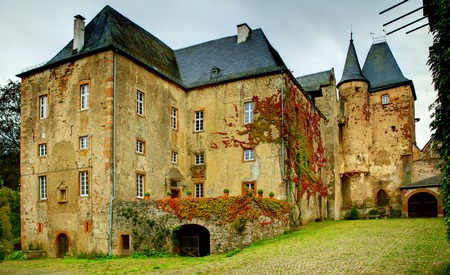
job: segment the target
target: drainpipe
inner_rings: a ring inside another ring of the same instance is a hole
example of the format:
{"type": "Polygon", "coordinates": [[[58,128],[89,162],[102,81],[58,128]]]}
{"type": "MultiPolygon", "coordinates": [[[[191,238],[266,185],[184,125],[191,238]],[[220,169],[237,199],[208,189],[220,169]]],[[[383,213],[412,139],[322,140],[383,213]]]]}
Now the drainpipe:
{"type": "Polygon", "coordinates": [[[113,78],[113,196],[110,201],[109,210],[110,214],[109,237],[109,241],[108,245],[109,249],[109,255],[112,255],[112,242],[113,220],[113,203],[116,197],[116,133],[116,104],[117,100],[116,95],[116,61],[117,49],[114,53],[113,78]]]}
{"type": "MultiPolygon", "coordinates": [[[[290,200],[289,185],[289,181],[286,179],[285,174],[285,143],[284,138],[282,138],[281,149],[281,156],[282,162],[281,166],[282,174],[282,180],[285,181],[286,187],[286,201],[289,202],[290,200]]],[[[281,120],[282,118],[281,130],[285,129],[284,128],[284,85],[283,76],[282,72],[280,76],[281,84],[281,107],[282,115],[281,120]]]]}

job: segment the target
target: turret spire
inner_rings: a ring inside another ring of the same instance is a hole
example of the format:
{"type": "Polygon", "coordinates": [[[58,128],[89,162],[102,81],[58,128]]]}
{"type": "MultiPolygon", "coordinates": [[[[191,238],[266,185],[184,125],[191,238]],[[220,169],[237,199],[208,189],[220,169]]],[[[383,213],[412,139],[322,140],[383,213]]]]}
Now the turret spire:
{"type": "Polygon", "coordinates": [[[363,81],[368,82],[368,81],[363,75],[361,69],[356,52],[353,42],[353,34],[351,31],[351,37],[346,59],[345,63],[342,77],[337,86],[339,88],[340,85],[346,82],[353,81],[363,81]]]}

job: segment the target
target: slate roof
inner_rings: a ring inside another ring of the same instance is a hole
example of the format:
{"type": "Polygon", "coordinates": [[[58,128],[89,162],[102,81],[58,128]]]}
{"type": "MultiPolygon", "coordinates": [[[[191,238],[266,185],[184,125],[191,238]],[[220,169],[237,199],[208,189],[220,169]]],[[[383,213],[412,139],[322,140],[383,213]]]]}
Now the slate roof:
{"type": "Polygon", "coordinates": [[[407,84],[412,84],[411,80],[404,77],[388,45],[385,41],[380,43],[372,44],[365,61],[362,72],[365,77],[369,80],[370,84],[369,91],[375,91],[392,87],[407,84]]]}
{"type": "Polygon", "coordinates": [[[186,89],[262,74],[278,72],[287,68],[279,55],[269,43],[261,29],[253,30],[250,38],[244,43],[237,43],[237,35],[215,40],[175,51],[151,34],[109,6],[105,6],[85,27],[85,45],[79,53],[73,53],[73,40],[68,43],[59,53],[43,66],[21,73],[19,77],[25,76],[71,60],[79,59],[92,54],[110,49],[116,50],[146,67],[173,81],[186,89]],[[219,73],[212,75],[213,67],[219,73]]]}
{"type": "Polygon", "coordinates": [[[176,50],[176,55],[180,71],[182,82],[189,88],[201,86],[219,82],[272,72],[280,71],[287,68],[279,55],[269,43],[261,29],[252,30],[251,37],[245,42],[241,43],[237,43],[237,35],[223,38],[185,48],[176,50]],[[214,68],[217,73],[211,73],[214,68]]]}
{"type": "Polygon", "coordinates": [[[426,187],[438,187],[442,185],[440,182],[442,178],[441,176],[435,176],[433,177],[428,178],[418,181],[414,182],[409,185],[399,187],[401,188],[399,189],[414,189],[426,187]]]}
{"type": "Polygon", "coordinates": [[[368,82],[368,81],[362,72],[353,42],[353,38],[352,40],[351,38],[347,54],[342,77],[337,86],[338,87],[343,84],[350,81],[363,81],[368,82]]]}
{"type": "Polygon", "coordinates": [[[309,93],[319,92],[321,87],[327,86],[330,85],[330,80],[332,76],[332,71],[330,70],[326,70],[328,71],[324,71],[316,73],[298,77],[296,78],[299,83],[306,92],[309,93]]]}

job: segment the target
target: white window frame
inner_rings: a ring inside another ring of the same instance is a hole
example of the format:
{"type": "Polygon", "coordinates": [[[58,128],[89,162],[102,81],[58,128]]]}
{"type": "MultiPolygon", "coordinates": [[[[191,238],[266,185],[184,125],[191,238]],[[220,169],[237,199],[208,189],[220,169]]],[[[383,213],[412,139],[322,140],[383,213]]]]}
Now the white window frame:
{"type": "Polygon", "coordinates": [[[202,198],[204,195],[204,183],[196,183],[195,186],[195,197],[198,198],[202,198]]]}
{"type": "Polygon", "coordinates": [[[177,164],[178,162],[178,153],[174,151],[172,151],[171,157],[171,161],[173,164],[177,164]]]}
{"type": "Polygon", "coordinates": [[[194,131],[197,132],[203,132],[204,130],[204,111],[202,110],[197,110],[199,111],[195,111],[195,116],[194,131]]]}
{"type": "Polygon", "coordinates": [[[84,84],[80,86],[80,109],[83,110],[87,110],[89,107],[89,88],[88,84],[84,84]]]}
{"type": "Polygon", "coordinates": [[[40,96],[39,97],[39,117],[40,119],[44,119],[47,118],[48,112],[48,96],[46,95],[42,95],[40,96]]]}
{"type": "Polygon", "coordinates": [[[144,198],[144,193],[145,175],[143,174],[137,173],[136,176],[136,194],[137,198],[144,198]]]}
{"type": "Polygon", "coordinates": [[[384,96],[383,94],[381,98],[382,100],[382,105],[390,104],[389,103],[389,96],[388,94],[384,94],[384,96]]]}
{"type": "Polygon", "coordinates": [[[244,152],[244,161],[254,161],[255,159],[255,155],[254,148],[250,149],[245,149],[244,152]]]}
{"type": "Polygon", "coordinates": [[[136,102],[136,111],[137,115],[142,116],[144,116],[144,111],[145,111],[144,107],[145,99],[145,94],[143,92],[139,91],[137,91],[136,97],[137,95],[136,102]]]}
{"type": "Polygon", "coordinates": [[[171,109],[171,128],[175,130],[179,129],[178,128],[178,109],[172,106],[171,109]]]}
{"type": "Polygon", "coordinates": [[[89,148],[88,136],[81,136],[79,139],[79,144],[80,146],[79,145],[80,150],[85,150],[89,148]]]}
{"type": "Polygon", "coordinates": [[[195,157],[195,165],[201,165],[205,164],[205,158],[203,153],[199,153],[201,154],[196,154],[195,157]]]}
{"type": "Polygon", "coordinates": [[[39,199],[42,200],[47,200],[47,178],[44,174],[44,176],[39,176],[39,199]]]}
{"type": "Polygon", "coordinates": [[[80,196],[84,197],[89,195],[89,175],[88,171],[80,171],[79,174],[80,192],[80,196]]]}
{"type": "Polygon", "coordinates": [[[38,147],[39,156],[41,157],[43,156],[47,156],[47,144],[45,143],[41,143],[43,144],[39,144],[38,147]]]}
{"type": "Polygon", "coordinates": [[[248,124],[253,123],[254,119],[254,102],[252,101],[250,102],[245,102],[244,105],[244,124],[248,124]]]}
{"type": "Polygon", "coordinates": [[[141,140],[136,140],[136,152],[139,154],[145,154],[145,142],[141,140]]]}

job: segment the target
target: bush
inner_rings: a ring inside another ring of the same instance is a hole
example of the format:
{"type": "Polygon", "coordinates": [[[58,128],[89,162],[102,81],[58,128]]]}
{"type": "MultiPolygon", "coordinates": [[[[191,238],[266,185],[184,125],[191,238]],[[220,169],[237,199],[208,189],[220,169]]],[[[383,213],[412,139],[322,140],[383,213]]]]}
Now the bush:
{"type": "Polygon", "coordinates": [[[380,215],[381,213],[378,209],[374,208],[372,209],[367,213],[370,215],[380,215]]]}
{"type": "Polygon", "coordinates": [[[23,260],[25,259],[24,256],[23,252],[19,250],[20,251],[16,251],[10,254],[6,257],[6,260],[23,260]]]}
{"type": "Polygon", "coordinates": [[[391,218],[401,218],[402,216],[402,209],[400,208],[394,208],[391,210],[390,217],[391,218]]]}
{"type": "Polygon", "coordinates": [[[226,257],[231,257],[241,252],[242,250],[238,248],[235,249],[226,253],[226,257]]]}
{"type": "Polygon", "coordinates": [[[360,214],[356,206],[353,206],[350,210],[345,213],[344,218],[346,220],[359,220],[360,218],[360,214]]]}

